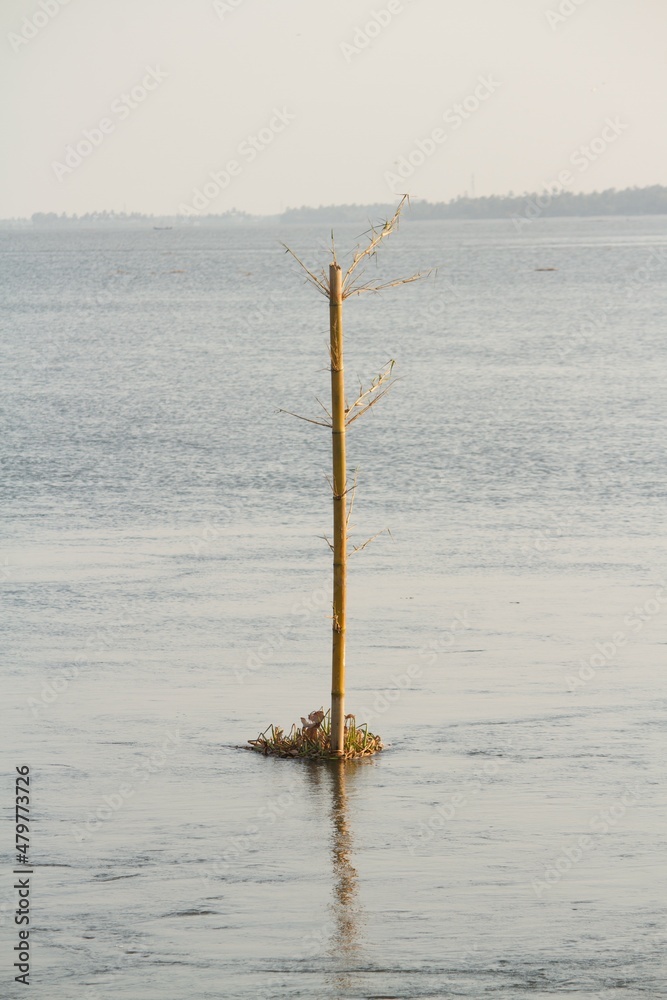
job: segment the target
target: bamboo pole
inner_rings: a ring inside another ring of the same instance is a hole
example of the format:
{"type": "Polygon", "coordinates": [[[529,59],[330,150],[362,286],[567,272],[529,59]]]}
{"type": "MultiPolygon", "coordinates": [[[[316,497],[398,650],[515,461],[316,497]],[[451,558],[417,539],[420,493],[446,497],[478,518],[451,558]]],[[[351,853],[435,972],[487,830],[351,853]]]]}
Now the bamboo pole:
{"type": "Polygon", "coordinates": [[[346,608],[347,602],[347,512],[346,489],[346,424],[343,349],[343,334],[342,311],[343,304],[342,271],[338,263],[332,263],[329,270],[331,387],[332,391],[332,448],[333,470],[333,615],[332,640],[331,750],[342,753],[344,748],[346,608]]]}

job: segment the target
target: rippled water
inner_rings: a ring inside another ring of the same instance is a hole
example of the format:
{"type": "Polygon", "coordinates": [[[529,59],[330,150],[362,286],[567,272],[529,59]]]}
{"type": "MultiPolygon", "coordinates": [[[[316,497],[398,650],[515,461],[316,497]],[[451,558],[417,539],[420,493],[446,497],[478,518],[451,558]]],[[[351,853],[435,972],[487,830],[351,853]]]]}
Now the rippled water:
{"type": "MultiPolygon", "coordinates": [[[[619,998],[665,996],[665,613],[667,220],[537,220],[516,233],[511,222],[406,224],[379,262],[387,278],[439,264],[430,280],[346,304],[347,380],[368,379],[391,357],[403,378],[389,398],[350,431],[350,465],[359,469],[355,540],[391,528],[352,562],[348,658],[349,708],[379,731],[390,747],[374,760],[342,768],[269,761],[236,748],[272,721],[284,725],[327,702],[329,663],[329,554],[321,535],[329,529],[328,432],[275,411],[280,407],[315,417],[326,394],[327,308],[281,252],[283,238],[314,264],[327,235],[312,229],[2,232],[2,507],[5,532],[0,551],[6,767],[32,767],[32,995],[40,1000],[198,998],[552,997],[619,998]]],[[[15,942],[10,821],[3,839],[3,998],[24,996],[8,957],[15,942]]],[[[357,230],[340,226],[337,245],[353,245],[357,230]]]]}

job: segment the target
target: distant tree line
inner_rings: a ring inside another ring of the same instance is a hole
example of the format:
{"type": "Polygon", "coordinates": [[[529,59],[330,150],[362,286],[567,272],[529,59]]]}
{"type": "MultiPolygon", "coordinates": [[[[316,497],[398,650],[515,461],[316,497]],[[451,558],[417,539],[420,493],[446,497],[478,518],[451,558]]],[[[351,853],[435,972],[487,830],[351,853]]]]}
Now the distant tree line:
{"type": "Polygon", "coordinates": [[[144,225],[149,224],[161,228],[168,226],[200,224],[211,225],[224,225],[260,221],[259,217],[255,217],[243,212],[233,210],[220,214],[197,217],[186,217],[182,215],[163,216],[147,215],[137,212],[128,213],[103,210],[81,214],[33,213],[30,221],[37,226],[62,226],[81,225],[86,226],[109,225],[144,225]]]}
{"type": "MultiPolygon", "coordinates": [[[[612,188],[603,191],[584,194],[558,190],[478,197],[460,196],[448,202],[431,202],[413,199],[406,214],[412,220],[516,218],[578,216],[632,216],[654,214],[667,214],[667,186],[654,185],[642,188],[635,187],[619,190],[612,188]]],[[[395,202],[365,205],[355,204],[291,208],[277,216],[255,216],[233,209],[222,214],[157,216],[109,211],[101,211],[69,216],[64,213],[34,213],[30,221],[37,226],[153,225],[157,228],[177,226],[207,226],[316,223],[326,225],[348,222],[358,224],[367,219],[389,218],[395,209],[395,202]]]]}
{"type": "MultiPolygon", "coordinates": [[[[419,200],[412,200],[408,214],[412,220],[511,218],[518,215],[523,217],[531,203],[538,207],[540,216],[590,216],[667,214],[667,187],[656,185],[643,188],[636,187],[619,190],[612,188],[599,192],[588,193],[560,192],[526,192],[520,195],[510,194],[476,197],[460,196],[451,201],[435,203],[419,200]]],[[[361,217],[383,217],[391,214],[396,205],[388,204],[322,206],[318,208],[306,207],[286,210],[280,217],[282,223],[337,222],[358,222],[361,217]]]]}

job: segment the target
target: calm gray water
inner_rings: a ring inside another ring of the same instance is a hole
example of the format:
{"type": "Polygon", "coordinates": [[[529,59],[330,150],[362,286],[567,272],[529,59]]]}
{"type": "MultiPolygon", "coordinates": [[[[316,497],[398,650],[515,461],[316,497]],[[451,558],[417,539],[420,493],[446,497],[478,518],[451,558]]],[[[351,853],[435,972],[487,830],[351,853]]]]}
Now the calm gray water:
{"type": "MultiPolygon", "coordinates": [[[[1,636],[7,773],[26,763],[32,771],[32,996],[38,1000],[499,997],[651,998],[665,995],[665,743],[667,395],[667,219],[537,220],[516,233],[511,222],[406,223],[380,258],[380,274],[393,278],[437,263],[430,280],[345,305],[349,389],[394,357],[402,382],[349,435],[350,466],[359,470],[354,540],[391,528],[352,561],[348,707],[390,744],[375,760],[341,768],[268,760],[236,748],[271,722],[286,725],[327,702],[329,674],[329,556],[328,431],[275,412],[280,407],[315,417],[327,392],[327,307],[278,246],[283,238],[314,264],[328,234],[312,229],[2,232],[2,442],[1,636]]],[[[4,791],[2,996],[12,1000],[28,992],[13,981],[12,790],[4,791]]],[[[339,226],[337,246],[353,246],[357,230],[339,226]]]]}

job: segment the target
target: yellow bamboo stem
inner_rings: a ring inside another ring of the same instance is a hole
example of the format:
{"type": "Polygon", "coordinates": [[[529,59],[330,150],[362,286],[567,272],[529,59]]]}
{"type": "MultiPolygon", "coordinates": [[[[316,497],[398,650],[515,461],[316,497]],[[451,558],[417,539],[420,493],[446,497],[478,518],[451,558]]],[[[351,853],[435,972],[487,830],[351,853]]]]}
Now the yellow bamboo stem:
{"type": "Polygon", "coordinates": [[[346,489],[346,423],[343,355],[342,288],[342,270],[336,263],[330,265],[330,341],[332,408],[333,492],[333,607],[332,662],[331,748],[334,752],[342,753],[344,749],[345,686],[345,657],[347,586],[347,512],[346,489]]]}

